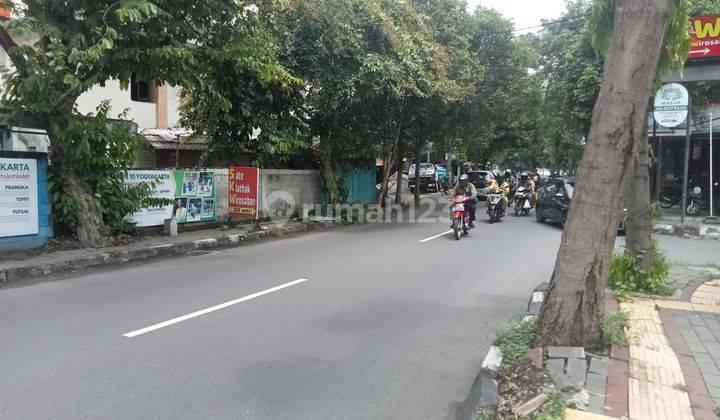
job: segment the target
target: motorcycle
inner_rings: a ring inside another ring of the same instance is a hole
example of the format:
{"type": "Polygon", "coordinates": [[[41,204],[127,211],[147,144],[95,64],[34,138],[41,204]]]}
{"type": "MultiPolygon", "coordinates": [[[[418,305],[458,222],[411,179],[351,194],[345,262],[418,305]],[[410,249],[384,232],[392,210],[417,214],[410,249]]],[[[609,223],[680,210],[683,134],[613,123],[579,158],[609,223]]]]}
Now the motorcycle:
{"type": "Polygon", "coordinates": [[[469,225],[470,215],[469,211],[464,204],[472,197],[463,194],[459,194],[454,196],[451,208],[452,227],[456,240],[459,240],[463,236],[468,236],[470,228],[469,225]]]}
{"type": "Polygon", "coordinates": [[[490,190],[487,196],[488,204],[489,202],[487,213],[490,217],[490,222],[491,224],[505,216],[505,212],[502,201],[503,191],[498,189],[490,190]]]}
{"type": "Polygon", "coordinates": [[[531,208],[532,208],[530,192],[526,187],[518,187],[514,198],[515,204],[515,216],[518,217],[522,214],[523,215],[528,215],[531,208]]]}
{"type": "Polygon", "coordinates": [[[675,178],[670,186],[663,186],[660,193],[659,198],[660,205],[664,209],[668,209],[680,204],[682,197],[682,184],[680,178],[675,178]]]}

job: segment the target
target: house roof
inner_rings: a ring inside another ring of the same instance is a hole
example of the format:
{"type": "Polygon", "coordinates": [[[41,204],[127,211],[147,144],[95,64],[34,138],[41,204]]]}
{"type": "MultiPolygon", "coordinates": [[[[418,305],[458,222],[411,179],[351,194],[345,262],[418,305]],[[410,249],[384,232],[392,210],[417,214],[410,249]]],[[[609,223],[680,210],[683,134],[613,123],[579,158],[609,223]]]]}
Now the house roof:
{"type": "Polygon", "coordinates": [[[195,151],[203,151],[207,150],[209,142],[208,138],[204,136],[200,136],[191,138],[192,132],[187,130],[163,129],[156,129],[146,128],[139,131],[139,134],[149,146],[156,150],[168,150],[195,151]]]}

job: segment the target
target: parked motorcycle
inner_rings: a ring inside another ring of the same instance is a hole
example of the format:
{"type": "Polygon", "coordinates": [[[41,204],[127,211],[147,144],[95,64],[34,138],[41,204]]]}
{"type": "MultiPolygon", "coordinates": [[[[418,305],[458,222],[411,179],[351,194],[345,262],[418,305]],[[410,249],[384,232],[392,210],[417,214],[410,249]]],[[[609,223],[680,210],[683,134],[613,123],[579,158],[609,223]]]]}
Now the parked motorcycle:
{"type": "Polygon", "coordinates": [[[515,216],[518,217],[522,214],[523,215],[528,215],[531,208],[532,208],[531,197],[530,191],[525,187],[518,187],[514,198],[515,216]]]}
{"type": "Polygon", "coordinates": [[[469,232],[470,228],[469,226],[470,214],[465,203],[473,198],[464,194],[459,194],[454,196],[451,208],[452,227],[456,240],[459,240],[463,236],[467,236],[469,232]]]}
{"type": "Polygon", "coordinates": [[[675,178],[670,186],[663,186],[660,193],[659,198],[660,205],[664,209],[668,209],[680,204],[682,199],[682,182],[679,178],[675,178]]]}
{"type": "Polygon", "coordinates": [[[487,198],[488,202],[488,207],[487,214],[489,215],[491,224],[499,220],[505,216],[505,212],[502,201],[503,191],[498,189],[494,189],[488,192],[487,198]]]}

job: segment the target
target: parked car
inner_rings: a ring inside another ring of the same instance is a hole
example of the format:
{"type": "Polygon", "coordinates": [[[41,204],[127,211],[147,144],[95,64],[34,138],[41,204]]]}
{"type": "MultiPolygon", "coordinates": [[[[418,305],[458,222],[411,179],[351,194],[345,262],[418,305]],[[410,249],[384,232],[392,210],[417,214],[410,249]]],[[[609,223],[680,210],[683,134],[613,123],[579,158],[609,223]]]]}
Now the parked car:
{"type": "MultiPolygon", "coordinates": [[[[436,166],[432,163],[420,163],[420,190],[431,188],[435,191],[439,191],[439,186],[436,166]]],[[[414,191],[416,180],[416,166],[414,163],[409,169],[408,174],[409,186],[412,192],[414,191]]]]}
{"type": "Polygon", "coordinates": [[[485,200],[489,191],[489,187],[492,183],[495,178],[493,172],[489,170],[478,170],[476,171],[471,171],[467,173],[469,177],[469,182],[473,184],[476,188],[478,192],[477,196],[478,200],[485,200]]]}
{"type": "MultiPolygon", "coordinates": [[[[549,220],[559,223],[564,227],[573,195],[575,183],[575,179],[550,178],[537,190],[537,201],[535,209],[536,218],[538,222],[543,222],[549,220]]],[[[626,227],[626,216],[627,209],[623,209],[623,214],[619,221],[618,232],[624,232],[626,227]]]]}
{"type": "Polygon", "coordinates": [[[574,190],[575,181],[571,179],[552,178],[544,182],[537,192],[537,201],[535,211],[537,221],[542,222],[549,220],[559,223],[564,226],[567,216],[574,190]]]}

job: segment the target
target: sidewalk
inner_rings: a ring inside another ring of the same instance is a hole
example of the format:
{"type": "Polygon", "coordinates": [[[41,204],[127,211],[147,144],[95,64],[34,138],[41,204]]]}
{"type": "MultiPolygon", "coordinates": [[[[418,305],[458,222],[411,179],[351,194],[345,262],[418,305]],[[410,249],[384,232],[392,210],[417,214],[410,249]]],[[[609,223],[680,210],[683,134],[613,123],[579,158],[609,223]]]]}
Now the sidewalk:
{"type": "Polygon", "coordinates": [[[710,224],[706,223],[706,216],[686,217],[685,226],[681,224],[680,208],[664,209],[663,214],[661,218],[654,222],[653,231],[655,233],[679,236],[691,238],[701,238],[720,239],[720,224],[710,224]]]}
{"type": "Polygon", "coordinates": [[[720,406],[720,269],[706,267],[674,267],[670,277],[678,287],[678,293],[672,298],[657,298],[649,296],[638,296],[619,305],[628,314],[630,321],[630,345],[626,348],[613,348],[610,378],[623,378],[625,386],[608,392],[605,414],[616,418],[625,417],[632,419],[717,419],[715,408],[720,406]]]}
{"type": "Polygon", "coordinates": [[[253,224],[225,230],[219,228],[180,233],[175,237],[163,236],[148,237],[127,245],[96,249],[90,248],[67,250],[31,256],[21,256],[0,261],[0,288],[12,285],[17,285],[38,278],[71,274],[86,269],[148,260],[156,258],[188,254],[194,252],[218,248],[238,246],[242,244],[267,237],[279,236],[334,226],[333,221],[307,222],[291,221],[280,227],[272,223],[262,223],[263,230],[256,230],[253,224]]]}

